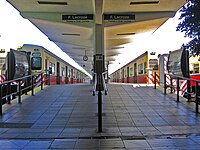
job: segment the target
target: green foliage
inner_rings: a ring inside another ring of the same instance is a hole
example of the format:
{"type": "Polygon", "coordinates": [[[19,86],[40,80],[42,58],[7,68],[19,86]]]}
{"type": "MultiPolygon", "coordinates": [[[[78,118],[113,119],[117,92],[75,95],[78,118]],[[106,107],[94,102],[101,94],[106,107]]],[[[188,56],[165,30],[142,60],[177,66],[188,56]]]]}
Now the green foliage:
{"type": "Polygon", "coordinates": [[[199,55],[200,53],[200,17],[200,0],[191,0],[184,6],[183,6],[181,10],[180,9],[181,15],[179,19],[182,21],[178,24],[177,29],[177,31],[180,31],[185,33],[185,37],[188,37],[192,39],[188,42],[189,43],[182,45],[188,50],[189,50],[192,55],[199,55]]]}

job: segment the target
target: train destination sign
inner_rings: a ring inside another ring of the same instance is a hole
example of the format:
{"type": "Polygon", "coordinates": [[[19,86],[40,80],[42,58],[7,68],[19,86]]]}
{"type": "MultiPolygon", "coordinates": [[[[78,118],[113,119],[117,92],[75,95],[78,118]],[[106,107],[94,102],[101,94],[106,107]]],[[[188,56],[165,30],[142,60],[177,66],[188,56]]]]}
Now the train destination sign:
{"type": "Polygon", "coordinates": [[[88,14],[86,15],[62,15],[62,20],[68,22],[88,22],[93,21],[94,17],[93,18],[93,14],[88,14]]]}
{"type": "Polygon", "coordinates": [[[104,14],[104,21],[111,22],[131,22],[135,20],[135,15],[133,14],[104,14]]]}

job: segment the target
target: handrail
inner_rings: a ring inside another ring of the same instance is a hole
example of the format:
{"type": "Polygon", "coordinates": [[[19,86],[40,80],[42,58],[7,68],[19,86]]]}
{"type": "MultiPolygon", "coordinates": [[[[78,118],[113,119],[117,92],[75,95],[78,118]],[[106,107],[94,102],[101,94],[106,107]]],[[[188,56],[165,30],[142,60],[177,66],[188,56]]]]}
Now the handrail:
{"type": "Polygon", "coordinates": [[[39,75],[37,74],[32,74],[34,75],[29,75],[19,78],[13,80],[5,81],[1,83],[0,84],[2,84],[2,85],[14,82],[24,79],[34,76],[39,75]]]}
{"type": "Polygon", "coordinates": [[[196,82],[200,82],[200,80],[198,80],[190,78],[183,77],[178,75],[170,74],[169,73],[165,75],[175,76],[176,78],[180,78],[184,80],[188,80],[196,82]]]}
{"type": "Polygon", "coordinates": [[[38,77],[36,76],[41,75],[40,84],[41,84],[40,87],[41,85],[41,90],[43,90],[43,83],[47,81],[48,80],[50,80],[50,78],[48,78],[44,80],[43,79],[43,73],[38,73],[40,74],[35,74],[29,75],[19,78],[12,80],[7,81],[0,83],[0,106],[1,104],[0,109],[0,115],[2,115],[2,103],[3,99],[6,99],[8,104],[10,104],[11,99],[11,95],[12,96],[18,95],[18,103],[21,103],[21,96],[23,92],[26,93],[29,91],[33,91],[31,92],[33,97],[34,93],[34,89],[36,84],[37,86],[37,83],[34,83],[34,77],[38,77]],[[16,85],[18,89],[17,89],[13,91],[11,91],[12,89],[10,88],[14,85],[11,84],[14,82],[16,82],[15,87],[16,85]],[[21,84],[23,80],[26,80],[24,84],[25,84],[25,85],[22,90],[21,86],[22,86],[21,84]],[[3,94],[3,86],[7,86],[6,87],[5,97],[3,94]],[[28,86],[27,82],[28,84],[28,80],[29,78],[29,83],[30,83],[28,86]]]}
{"type": "Polygon", "coordinates": [[[187,82],[187,87],[188,91],[186,92],[187,94],[188,101],[190,101],[191,95],[194,94],[195,96],[196,108],[195,106],[196,112],[197,114],[199,111],[198,107],[200,100],[199,102],[200,98],[200,93],[199,89],[200,85],[200,80],[194,79],[183,77],[179,75],[177,75],[165,73],[164,76],[164,95],[166,95],[166,90],[169,86],[171,89],[171,94],[173,91],[172,89],[176,89],[177,91],[176,90],[177,96],[177,102],[179,102],[179,91],[184,91],[180,89],[179,81],[182,80],[186,80],[187,82]],[[190,90],[190,81],[195,82],[195,92],[191,93],[190,90]],[[167,85],[166,82],[166,76],[169,75],[170,77],[170,85],[167,85]],[[174,85],[173,86],[172,79],[176,79],[176,84],[174,85]]]}

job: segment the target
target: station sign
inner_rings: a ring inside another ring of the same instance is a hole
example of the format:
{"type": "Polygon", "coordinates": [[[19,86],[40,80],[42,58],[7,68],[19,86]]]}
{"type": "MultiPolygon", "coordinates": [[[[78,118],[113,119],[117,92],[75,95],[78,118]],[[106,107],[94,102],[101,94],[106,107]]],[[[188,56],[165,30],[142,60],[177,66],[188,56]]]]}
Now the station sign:
{"type": "Polygon", "coordinates": [[[94,18],[93,14],[88,14],[84,15],[62,15],[62,20],[66,22],[90,22],[94,20],[94,18]]]}
{"type": "Polygon", "coordinates": [[[104,14],[104,21],[109,22],[130,22],[135,21],[135,14],[104,14]]]}

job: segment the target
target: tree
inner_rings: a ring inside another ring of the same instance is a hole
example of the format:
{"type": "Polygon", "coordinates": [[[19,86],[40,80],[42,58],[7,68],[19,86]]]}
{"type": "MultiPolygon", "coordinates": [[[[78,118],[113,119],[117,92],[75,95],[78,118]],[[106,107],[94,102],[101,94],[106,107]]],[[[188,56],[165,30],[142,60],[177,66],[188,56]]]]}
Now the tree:
{"type": "Polygon", "coordinates": [[[189,0],[189,1],[186,5],[181,8],[180,13],[181,11],[181,15],[179,19],[180,20],[181,20],[177,27],[177,31],[180,31],[185,33],[185,37],[189,37],[191,39],[188,43],[183,45],[186,49],[187,50],[189,50],[192,55],[199,55],[200,53],[200,0],[189,0]]]}

